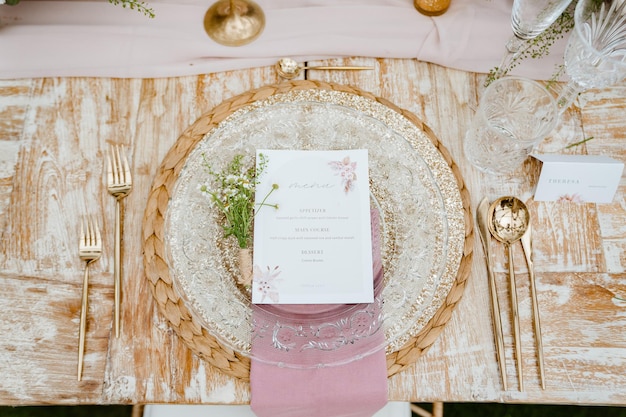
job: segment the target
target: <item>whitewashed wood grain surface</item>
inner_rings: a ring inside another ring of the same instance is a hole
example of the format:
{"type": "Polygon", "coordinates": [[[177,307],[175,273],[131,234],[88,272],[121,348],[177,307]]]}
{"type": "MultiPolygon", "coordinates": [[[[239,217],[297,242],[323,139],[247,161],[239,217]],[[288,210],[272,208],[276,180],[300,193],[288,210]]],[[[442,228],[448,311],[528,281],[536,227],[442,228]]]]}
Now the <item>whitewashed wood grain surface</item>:
{"type": "MultiPolygon", "coordinates": [[[[149,188],[162,159],[184,129],[220,102],[245,91],[280,81],[271,67],[197,76],[162,79],[49,78],[0,81],[0,375],[0,404],[248,403],[250,386],[212,369],[182,344],[155,307],[142,267],[141,226],[149,188]],[[125,201],[122,330],[119,340],[112,336],[113,304],[113,250],[114,200],[106,191],[103,162],[109,144],[127,144],[134,177],[134,189],[125,201]],[[83,267],[77,252],[78,219],[81,214],[97,215],[105,231],[105,253],[92,267],[84,377],[80,383],[76,379],[78,331],[83,267]]],[[[467,164],[462,154],[462,141],[485,76],[448,69],[412,60],[354,58],[324,62],[332,64],[375,65],[376,71],[350,72],[308,71],[308,78],[355,85],[413,112],[430,126],[460,165],[472,197],[472,209],[484,196],[517,195],[530,205],[533,217],[536,274],[543,333],[547,388],[541,391],[534,349],[531,308],[525,262],[520,246],[514,247],[518,279],[526,392],[517,391],[504,251],[500,245],[493,245],[503,316],[509,390],[503,392],[495,356],[485,264],[477,233],[472,274],[462,299],[441,336],[424,357],[389,381],[390,400],[562,403],[626,405],[626,300],[626,258],[626,185],[623,179],[612,204],[537,203],[531,199],[541,166],[531,159],[513,175],[497,177],[482,174],[467,164]]],[[[626,162],[626,84],[588,92],[581,96],[580,124],[574,133],[594,140],[562,152],[608,155],[626,162]]],[[[563,143],[547,143],[545,148],[559,149],[563,143]]]]}

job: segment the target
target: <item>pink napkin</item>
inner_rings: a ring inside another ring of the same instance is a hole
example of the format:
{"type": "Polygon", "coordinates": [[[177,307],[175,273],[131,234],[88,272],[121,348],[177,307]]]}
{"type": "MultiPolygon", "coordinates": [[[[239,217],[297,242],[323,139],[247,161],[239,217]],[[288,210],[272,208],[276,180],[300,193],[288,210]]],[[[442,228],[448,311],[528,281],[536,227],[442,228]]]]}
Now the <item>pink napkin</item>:
{"type": "Polygon", "coordinates": [[[379,217],[377,211],[372,211],[372,244],[375,294],[376,300],[373,304],[349,305],[253,305],[254,330],[251,353],[251,409],[260,417],[370,417],[387,403],[387,369],[385,349],[385,336],[382,327],[382,303],[383,273],[380,249],[379,217]]]}
{"type": "MultiPolygon", "coordinates": [[[[0,5],[0,78],[12,78],[54,76],[79,76],[149,78],[191,75],[228,70],[273,65],[279,57],[289,56],[301,61],[319,58],[354,56],[393,58],[414,58],[461,70],[487,72],[500,62],[506,42],[511,35],[510,17],[512,0],[452,0],[449,10],[439,17],[426,17],[415,10],[412,0],[256,0],[266,14],[266,27],[260,37],[250,44],[240,47],[225,47],[214,42],[205,34],[202,23],[205,11],[215,0],[150,0],[146,3],[155,10],[156,17],[152,20],[138,12],[109,4],[106,0],[76,1],[25,0],[14,6],[0,5]]],[[[565,38],[552,47],[550,56],[540,60],[530,59],[514,69],[513,73],[539,79],[549,79],[562,61],[565,38]]]]}

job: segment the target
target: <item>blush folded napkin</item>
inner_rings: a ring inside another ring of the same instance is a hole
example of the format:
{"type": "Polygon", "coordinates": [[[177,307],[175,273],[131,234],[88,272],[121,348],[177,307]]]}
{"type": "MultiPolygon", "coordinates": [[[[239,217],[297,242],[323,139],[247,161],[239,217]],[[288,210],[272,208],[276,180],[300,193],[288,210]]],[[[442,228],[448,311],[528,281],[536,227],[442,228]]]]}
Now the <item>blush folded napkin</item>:
{"type": "MultiPolygon", "coordinates": [[[[203,28],[204,14],[214,0],[147,0],[147,4],[157,15],[151,19],[138,12],[109,4],[107,0],[65,1],[29,0],[14,6],[0,5],[0,78],[75,76],[142,78],[181,76],[272,65],[281,57],[289,56],[300,61],[337,57],[414,58],[452,68],[476,72],[487,72],[500,63],[506,41],[512,34],[510,21],[512,0],[453,0],[448,11],[439,17],[424,16],[415,10],[412,0],[256,0],[266,14],[266,26],[261,36],[251,43],[240,47],[228,47],[217,44],[206,35],[203,28]]],[[[550,55],[540,60],[528,59],[511,72],[538,79],[551,79],[557,64],[561,65],[565,39],[552,46],[550,55]]]]}
{"type": "Polygon", "coordinates": [[[375,295],[376,303],[357,305],[253,305],[252,313],[255,326],[252,343],[251,382],[251,409],[260,417],[371,417],[387,403],[387,370],[384,332],[381,326],[383,274],[378,212],[372,210],[372,247],[375,295]],[[276,347],[276,340],[283,348],[298,337],[314,334],[321,339],[308,344],[306,349],[283,349],[276,347]],[[259,323],[271,323],[271,315],[280,316],[286,333],[257,331],[259,323]],[[311,324],[310,317],[319,317],[322,324],[311,324]],[[324,329],[331,330],[324,339],[324,329]]]}

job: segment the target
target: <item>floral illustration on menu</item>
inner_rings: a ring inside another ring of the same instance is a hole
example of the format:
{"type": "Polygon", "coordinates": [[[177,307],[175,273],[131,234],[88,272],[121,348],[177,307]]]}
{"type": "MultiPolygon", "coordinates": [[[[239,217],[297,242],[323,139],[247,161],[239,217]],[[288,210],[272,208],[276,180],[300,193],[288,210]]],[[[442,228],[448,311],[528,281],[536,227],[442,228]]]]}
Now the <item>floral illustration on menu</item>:
{"type": "Polygon", "coordinates": [[[350,157],[346,156],[340,161],[332,161],[328,163],[334,171],[336,175],[341,177],[341,182],[345,192],[347,194],[354,189],[354,184],[357,179],[356,171],[357,163],[355,162],[351,162],[350,157]]]}
{"type": "Polygon", "coordinates": [[[282,280],[278,277],[281,272],[278,266],[271,268],[268,266],[264,269],[262,269],[256,264],[253,271],[253,283],[258,293],[262,295],[261,302],[262,304],[267,297],[276,304],[279,300],[279,294],[275,284],[282,280]]]}

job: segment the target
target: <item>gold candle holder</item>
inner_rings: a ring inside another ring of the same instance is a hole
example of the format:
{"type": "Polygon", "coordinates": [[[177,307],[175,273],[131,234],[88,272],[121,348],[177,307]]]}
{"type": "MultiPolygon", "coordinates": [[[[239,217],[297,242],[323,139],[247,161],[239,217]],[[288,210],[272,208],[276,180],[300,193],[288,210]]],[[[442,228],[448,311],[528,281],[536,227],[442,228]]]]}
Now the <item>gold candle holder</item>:
{"type": "Polygon", "coordinates": [[[450,4],[450,0],[414,0],[414,5],[417,10],[421,13],[428,16],[437,16],[442,14],[446,12],[450,4]]]}

